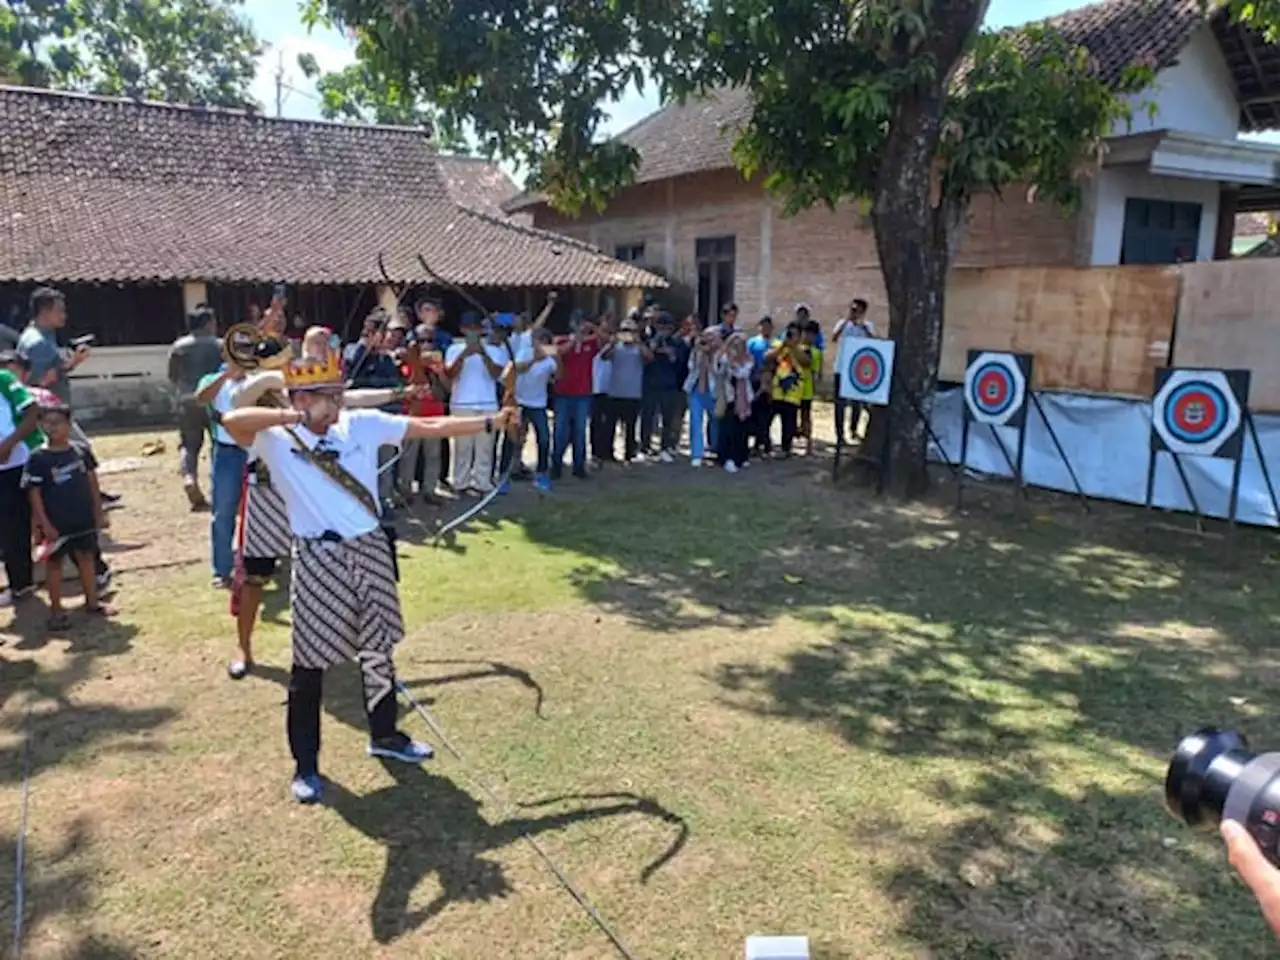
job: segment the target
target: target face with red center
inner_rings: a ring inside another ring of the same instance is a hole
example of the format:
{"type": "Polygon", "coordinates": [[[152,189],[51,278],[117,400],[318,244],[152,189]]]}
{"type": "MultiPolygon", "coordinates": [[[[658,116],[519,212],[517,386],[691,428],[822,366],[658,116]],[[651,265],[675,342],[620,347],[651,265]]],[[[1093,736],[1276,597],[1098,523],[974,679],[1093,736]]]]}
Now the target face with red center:
{"type": "Polygon", "coordinates": [[[1166,424],[1170,432],[1180,439],[1190,443],[1204,443],[1215,439],[1227,425],[1227,401],[1220,390],[1209,384],[1191,382],[1175,389],[1165,406],[1166,424]]]}
{"type": "Polygon", "coordinates": [[[1164,449],[1177,454],[1233,458],[1239,454],[1243,404],[1247,401],[1248,371],[1166,369],[1157,371],[1157,388],[1153,401],[1153,441],[1158,449],[1164,449]]]}
{"type": "Polygon", "coordinates": [[[840,398],[875,405],[886,405],[889,401],[895,345],[891,340],[847,337],[841,345],[841,361],[836,369],[841,373],[840,398]]]}
{"type": "Polygon", "coordinates": [[[965,403],[970,419],[995,426],[1019,424],[1022,420],[1031,358],[1026,355],[1006,353],[971,351],[965,378],[965,403]]]}

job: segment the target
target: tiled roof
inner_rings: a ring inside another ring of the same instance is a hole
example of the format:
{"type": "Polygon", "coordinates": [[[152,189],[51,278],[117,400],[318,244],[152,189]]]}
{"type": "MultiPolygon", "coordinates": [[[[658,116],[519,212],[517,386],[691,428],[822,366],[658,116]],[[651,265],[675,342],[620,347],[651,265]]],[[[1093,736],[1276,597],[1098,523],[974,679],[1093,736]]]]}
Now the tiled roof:
{"type": "MultiPolygon", "coordinates": [[[[1202,0],[1104,0],[1043,21],[1094,55],[1100,77],[1114,83],[1128,65],[1138,61],[1148,62],[1156,71],[1169,67],[1188,43],[1194,30],[1207,21],[1202,0]]],[[[749,94],[743,87],[718,91],[708,98],[681,105],[670,103],[619,135],[619,139],[635,148],[643,157],[635,182],[640,183],[700,172],[734,167],[731,151],[736,131],[751,118],[749,94]]],[[[541,201],[536,194],[525,194],[505,206],[512,211],[541,201]]],[[[1221,39],[1227,29],[1219,17],[1214,23],[1221,39]]],[[[1239,84],[1244,80],[1241,64],[1232,63],[1239,84]]],[[[1247,122],[1246,126],[1265,128],[1268,124],[1247,122]]],[[[1273,99],[1280,105],[1280,94],[1273,99]]]]}
{"type": "Polygon", "coordinates": [[[1116,82],[1131,64],[1144,62],[1157,71],[1170,66],[1189,41],[1194,30],[1206,22],[1204,0],[1104,0],[1077,8],[1040,22],[1056,29],[1070,42],[1084,47],[1093,55],[1099,77],[1109,83],[1116,82]]]}
{"type": "Polygon", "coordinates": [[[279,120],[243,112],[186,107],[0,87],[0,280],[97,281],[175,280],[359,284],[382,281],[377,262],[380,252],[393,279],[407,282],[425,279],[415,257],[421,253],[435,272],[456,284],[504,286],[664,286],[662,279],[605,255],[590,245],[459,205],[450,196],[432,148],[419,130],[279,120]]]}
{"type": "MultiPolygon", "coordinates": [[[[503,219],[507,218],[502,205],[520,193],[519,188],[498,163],[481,157],[469,157],[439,154],[437,158],[437,165],[452,199],[460,205],[503,219]]],[[[517,223],[526,223],[528,218],[515,217],[517,223]]]]}

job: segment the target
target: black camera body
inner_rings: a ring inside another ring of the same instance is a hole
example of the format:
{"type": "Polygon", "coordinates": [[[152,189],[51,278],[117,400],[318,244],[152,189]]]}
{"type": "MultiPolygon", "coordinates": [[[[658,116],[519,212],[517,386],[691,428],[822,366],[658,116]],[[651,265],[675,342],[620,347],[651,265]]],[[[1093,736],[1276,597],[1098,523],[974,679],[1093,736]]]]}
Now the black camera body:
{"type": "Polygon", "coordinates": [[[1184,738],[1178,745],[1170,762],[1165,784],[1166,805],[1172,814],[1192,828],[1215,827],[1224,819],[1238,822],[1249,831],[1268,860],[1280,868],[1280,752],[1257,754],[1250,750],[1246,738],[1237,732],[1206,728],[1184,738]]]}

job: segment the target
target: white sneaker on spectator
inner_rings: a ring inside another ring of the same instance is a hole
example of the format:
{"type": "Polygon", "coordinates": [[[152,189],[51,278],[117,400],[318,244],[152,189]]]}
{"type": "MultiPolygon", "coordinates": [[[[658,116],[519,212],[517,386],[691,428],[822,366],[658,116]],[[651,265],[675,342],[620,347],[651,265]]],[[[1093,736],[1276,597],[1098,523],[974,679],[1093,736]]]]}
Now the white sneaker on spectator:
{"type": "Polygon", "coordinates": [[[700,468],[703,463],[702,459],[698,458],[691,459],[691,466],[695,468],[700,468]]]}
{"type": "Polygon", "coordinates": [[[671,452],[665,449],[660,452],[658,459],[664,463],[673,463],[674,458],[671,452]]]}
{"type": "Polygon", "coordinates": [[[638,453],[632,457],[631,462],[635,464],[638,464],[646,462],[646,456],[642,453],[638,453]]]}
{"type": "Polygon", "coordinates": [[[739,473],[739,467],[732,461],[727,461],[724,466],[725,473],[734,474],[739,473]]]}

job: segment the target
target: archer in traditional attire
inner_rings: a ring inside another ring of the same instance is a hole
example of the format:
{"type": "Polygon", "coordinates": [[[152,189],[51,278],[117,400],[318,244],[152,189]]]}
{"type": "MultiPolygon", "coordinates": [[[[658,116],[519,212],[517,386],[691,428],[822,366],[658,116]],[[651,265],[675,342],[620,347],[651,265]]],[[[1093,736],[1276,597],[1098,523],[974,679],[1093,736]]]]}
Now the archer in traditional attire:
{"type": "Polygon", "coordinates": [[[378,496],[378,449],[383,446],[401,447],[405,440],[481,435],[518,427],[518,413],[512,408],[474,417],[414,418],[368,410],[343,410],[345,385],[338,357],[331,352],[324,363],[294,362],[283,371],[290,405],[287,409],[237,409],[222,419],[225,430],[270,470],[272,486],[283,498],[293,539],[291,596],[292,666],[288,694],[287,733],[296,768],[291,792],[303,804],[319,801],[323,788],[318,767],[323,672],[326,668],[352,658],[360,663],[370,732],[369,755],[418,764],[433,756],[433,749],[398,730],[392,652],[404,632],[396,581],[393,547],[382,526],[378,496]]]}
{"type": "MultiPolygon", "coordinates": [[[[238,653],[228,666],[228,676],[239,681],[253,669],[252,640],[265,586],[276,574],[279,561],[290,557],[292,539],[286,506],[278,490],[273,487],[268,466],[251,454],[247,464],[232,608],[237,621],[238,653]]],[[[257,406],[280,408],[288,406],[285,375],[280,368],[291,360],[290,345],[278,336],[235,327],[227,335],[227,354],[240,356],[245,364],[256,363],[258,371],[237,383],[230,398],[234,410],[257,406]]],[[[322,326],[308,329],[302,340],[302,360],[325,365],[334,349],[330,342],[332,332],[322,326]]],[[[349,407],[378,407],[412,394],[413,390],[373,389],[347,391],[344,402],[349,407]]]]}

